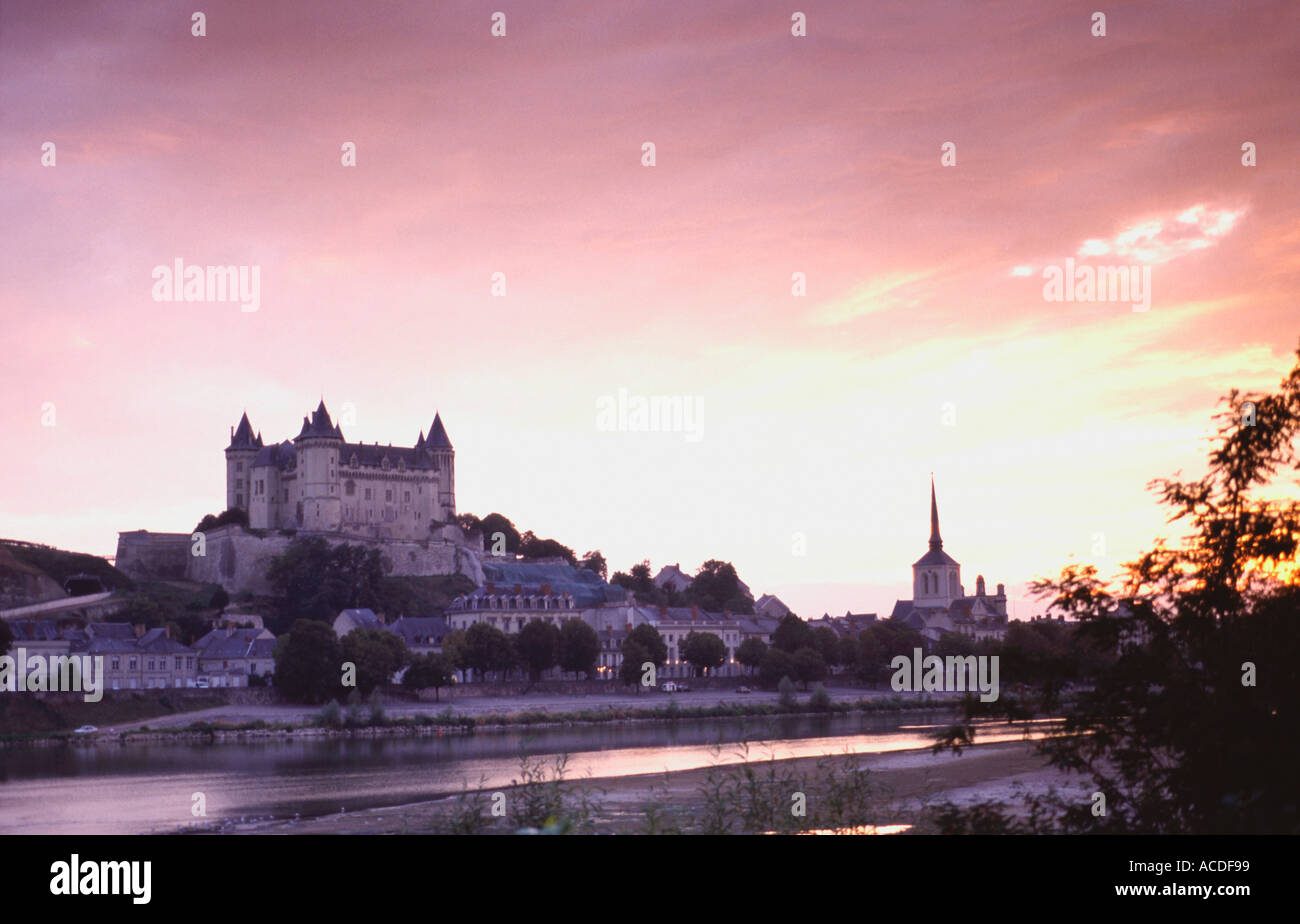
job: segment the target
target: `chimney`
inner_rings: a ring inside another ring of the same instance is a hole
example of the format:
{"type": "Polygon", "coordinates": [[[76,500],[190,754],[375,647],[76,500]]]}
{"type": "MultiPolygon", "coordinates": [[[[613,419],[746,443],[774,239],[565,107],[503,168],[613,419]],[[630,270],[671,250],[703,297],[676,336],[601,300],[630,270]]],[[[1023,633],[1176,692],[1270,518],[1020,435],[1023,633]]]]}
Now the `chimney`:
{"type": "Polygon", "coordinates": [[[659,618],[662,620],[667,620],[667,608],[663,604],[658,607],[659,618]]]}
{"type": "Polygon", "coordinates": [[[386,618],[385,614],[381,612],[377,614],[377,619],[380,625],[386,625],[386,618]]]}
{"type": "Polygon", "coordinates": [[[515,583],[513,592],[516,596],[522,594],[522,585],[518,583],[515,583]]]}
{"type": "Polygon", "coordinates": [[[134,634],[136,638],[142,637],[146,630],[144,623],[135,623],[133,626],[134,634]]]}
{"type": "Polygon", "coordinates": [[[633,628],[632,622],[630,620],[625,623],[625,631],[631,632],[633,628]]]}
{"type": "Polygon", "coordinates": [[[165,623],[163,627],[164,633],[164,637],[169,639],[171,638],[170,631],[170,626],[165,623]]]}
{"type": "Polygon", "coordinates": [[[1005,584],[999,583],[996,587],[998,597],[1005,597],[1005,584]]]}
{"type": "Polygon", "coordinates": [[[977,575],[976,594],[977,596],[982,597],[986,595],[985,581],[983,575],[977,575]]]}
{"type": "Polygon", "coordinates": [[[551,585],[548,583],[542,583],[541,586],[541,594],[548,596],[551,594],[551,585]]]}
{"type": "Polygon", "coordinates": [[[692,622],[699,622],[699,610],[698,605],[692,605],[691,609],[692,613],[692,622]]]}
{"type": "Polygon", "coordinates": [[[486,592],[488,595],[495,594],[495,588],[493,582],[487,582],[485,586],[486,592]]]}

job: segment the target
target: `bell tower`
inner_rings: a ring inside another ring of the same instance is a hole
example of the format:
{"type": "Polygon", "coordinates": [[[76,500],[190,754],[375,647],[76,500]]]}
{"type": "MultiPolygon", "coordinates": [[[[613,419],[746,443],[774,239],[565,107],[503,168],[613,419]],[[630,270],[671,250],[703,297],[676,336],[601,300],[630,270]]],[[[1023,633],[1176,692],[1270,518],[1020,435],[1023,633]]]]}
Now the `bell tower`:
{"type": "Polygon", "coordinates": [[[947,607],[955,600],[965,595],[960,580],[960,564],[944,551],[940,533],[936,494],[932,474],[929,551],[913,565],[913,604],[918,607],[947,607]]]}

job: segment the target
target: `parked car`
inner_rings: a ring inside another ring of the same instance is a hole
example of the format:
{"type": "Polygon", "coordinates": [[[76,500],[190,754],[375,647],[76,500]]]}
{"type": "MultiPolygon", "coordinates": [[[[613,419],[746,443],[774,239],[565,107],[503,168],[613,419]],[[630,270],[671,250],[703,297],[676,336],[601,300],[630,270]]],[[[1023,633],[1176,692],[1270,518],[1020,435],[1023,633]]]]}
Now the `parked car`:
{"type": "Polygon", "coordinates": [[[209,680],[206,678],[199,678],[196,682],[196,687],[202,689],[208,689],[210,686],[209,680]]]}
{"type": "Polygon", "coordinates": [[[662,692],[671,693],[678,691],[678,684],[674,681],[668,681],[661,685],[662,692]]]}
{"type": "Polygon", "coordinates": [[[689,685],[685,683],[679,683],[676,685],[678,691],[683,692],[689,692],[691,689],[689,685]]]}
{"type": "Polygon", "coordinates": [[[752,692],[750,687],[744,686],[740,686],[736,688],[736,693],[741,694],[749,694],[752,692]]]}
{"type": "Polygon", "coordinates": [[[74,730],[74,734],[84,735],[85,734],[93,734],[98,732],[98,727],[91,725],[84,725],[74,730]]]}

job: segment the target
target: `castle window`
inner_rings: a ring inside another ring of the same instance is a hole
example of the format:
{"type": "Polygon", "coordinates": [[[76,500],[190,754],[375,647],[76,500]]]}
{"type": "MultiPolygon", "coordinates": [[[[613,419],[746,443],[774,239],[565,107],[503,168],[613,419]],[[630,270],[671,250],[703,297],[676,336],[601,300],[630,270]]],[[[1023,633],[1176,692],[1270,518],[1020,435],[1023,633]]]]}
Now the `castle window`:
{"type": "Polygon", "coordinates": [[[236,507],[242,507],[244,504],[243,493],[236,493],[236,507]]]}
{"type": "Polygon", "coordinates": [[[393,493],[392,489],[387,489],[385,493],[386,495],[386,502],[392,503],[393,498],[393,493]]]}
{"type": "Polygon", "coordinates": [[[355,482],[350,479],[345,484],[345,494],[350,497],[355,495],[355,482]]]}
{"type": "Polygon", "coordinates": [[[364,492],[364,500],[372,500],[372,488],[366,488],[364,492]]]}
{"type": "Polygon", "coordinates": [[[404,459],[399,459],[398,466],[399,471],[406,471],[406,464],[404,459]]]}
{"type": "Polygon", "coordinates": [[[243,462],[236,462],[236,472],[242,473],[243,469],[243,462]]]}
{"type": "Polygon", "coordinates": [[[410,503],[411,497],[410,492],[406,491],[404,494],[404,503],[410,503]]]}

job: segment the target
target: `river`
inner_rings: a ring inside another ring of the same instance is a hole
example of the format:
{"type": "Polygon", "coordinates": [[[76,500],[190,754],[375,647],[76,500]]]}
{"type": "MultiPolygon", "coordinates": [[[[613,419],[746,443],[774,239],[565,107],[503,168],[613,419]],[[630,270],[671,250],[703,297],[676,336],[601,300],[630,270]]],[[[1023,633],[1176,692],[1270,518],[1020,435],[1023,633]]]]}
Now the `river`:
{"type": "MultiPolygon", "coordinates": [[[[505,786],[518,777],[521,755],[551,757],[567,753],[569,777],[615,777],[688,769],[740,761],[746,741],[750,760],[852,753],[867,754],[928,747],[945,713],[896,715],[853,713],[849,715],[697,720],[486,731],[426,738],[293,740],[213,744],[167,743],[0,749],[0,833],[128,834],[172,831],[193,823],[252,818],[308,816],[429,800],[471,788],[505,786]],[[202,820],[191,815],[195,792],[204,794],[207,815],[202,820]]],[[[1013,740],[1022,732],[989,730],[980,741],[1013,740]]]]}

